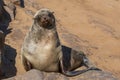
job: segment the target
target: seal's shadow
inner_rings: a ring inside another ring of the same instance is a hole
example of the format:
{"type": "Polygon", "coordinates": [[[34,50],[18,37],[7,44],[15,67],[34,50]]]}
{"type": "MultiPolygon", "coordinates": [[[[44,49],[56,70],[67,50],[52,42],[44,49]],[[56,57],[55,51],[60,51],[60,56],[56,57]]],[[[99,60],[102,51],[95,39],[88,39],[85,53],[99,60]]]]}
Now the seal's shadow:
{"type": "Polygon", "coordinates": [[[68,67],[72,65],[70,64],[70,59],[71,59],[71,50],[73,50],[70,48],[66,46],[62,45],[62,52],[63,52],[63,61],[64,62],[63,65],[67,68],[68,67]],[[66,63],[65,63],[66,62],[66,63]]]}
{"type": "Polygon", "coordinates": [[[16,61],[15,63],[16,53],[16,49],[15,49],[8,45],[5,45],[5,51],[3,56],[2,57],[2,69],[3,71],[1,72],[5,72],[4,73],[3,77],[6,78],[12,77],[15,76],[17,71],[15,65],[16,61]]]}

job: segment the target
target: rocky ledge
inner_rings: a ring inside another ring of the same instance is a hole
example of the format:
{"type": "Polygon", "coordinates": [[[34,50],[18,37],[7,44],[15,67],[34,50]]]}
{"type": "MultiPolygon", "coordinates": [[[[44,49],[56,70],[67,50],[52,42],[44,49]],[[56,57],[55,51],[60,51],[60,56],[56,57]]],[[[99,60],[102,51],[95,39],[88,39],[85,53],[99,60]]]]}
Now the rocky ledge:
{"type": "Polygon", "coordinates": [[[32,70],[31,70],[25,73],[25,74],[10,78],[6,79],[3,80],[118,80],[115,78],[114,77],[112,74],[106,72],[100,71],[89,71],[80,75],[73,77],[67,77],[59,73],[50,72],[52,73],[42,72],[34,69],[32,70]]]}

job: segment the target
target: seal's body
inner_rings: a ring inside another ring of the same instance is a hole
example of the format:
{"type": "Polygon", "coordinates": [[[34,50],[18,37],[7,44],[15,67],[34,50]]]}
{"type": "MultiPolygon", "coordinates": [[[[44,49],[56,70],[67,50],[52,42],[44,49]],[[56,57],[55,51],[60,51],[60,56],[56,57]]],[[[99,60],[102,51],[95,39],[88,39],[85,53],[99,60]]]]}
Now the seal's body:
{"type": "Polygon", "coordinates": [[[42,9],[36,13],[34,17],[34,21],[32,26],[29,31],[29,32],[25,38],[22,48],[21,52],[22,56],[22,61],[24,66],[26,70],[29,70],[33,68],[43,71],[51,72],[51,71],[55,72],[59,72],[60,71],[64,74],[70,76],[78,75],[79,74],[91,69],[98,69],[96,68],[90,68],[88,65],[87,67],[89,68],[82,71],[78,71],[74,72],[70,71],[73,70],[77,68],[83,63],[88,64],[87,59],[83,53],[72,50],[69,49],[67,53],[65,53],[66,51],[65,47],[60,44],[60,41],[57,32],[55,23],[55,19],[53,14],[50,10],[46,9],[42,9]]]}
{"type": "Polygon", "coordinates": [[[58,39],[58,38],[54,36],[56,36],[56,32],[54,30],[50,31],[52,30],[49,31],[45,30],[46,31],[41,32],[43,31],[39,31],[38,34],[40,36],[39,33],[45,34],[46,35],[41,35],[41,37],[34,38],[34,36],[37,37],[34,35],[37,35],[37,33],[32,36],[32,35],[28,35],[28,37],[33,36],[31,38],[33,39],[27,39],[27,43],[29,44],[24,45],[26,49],[23,49],[26,53],[22,55],[26,56],[27,60],[29,60],[33,67],[40,70],[47,71],[58,71],[59,59],[60,54],[59,56],[60,51],[59,47],[55,47],[58,45],[54,43],[57,43],[58,39]]]}

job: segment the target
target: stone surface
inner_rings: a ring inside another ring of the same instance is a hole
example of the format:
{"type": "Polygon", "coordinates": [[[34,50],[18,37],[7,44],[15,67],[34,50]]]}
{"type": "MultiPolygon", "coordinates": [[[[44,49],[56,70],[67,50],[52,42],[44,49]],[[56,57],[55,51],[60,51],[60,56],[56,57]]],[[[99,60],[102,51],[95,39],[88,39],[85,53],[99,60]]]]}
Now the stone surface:
{"type": "Polygon", "coordinates": [[[2,70],[2,57],[4,54],[4,42],[5,38],[4,34],[0,29],[0,76],[2,76],[3,75],[2,70]]]}
{"type": "Polygon", "coordinates": [[[13,0],[12,1],[10,0],[4,0],[4,5],[5,3],[4,7],[5,9],[9,14],[12,20],[16,19],[15,18],[16,12],[16,7],[13,0]]]}
{"type": "MultiPolygon", "coordinates": [[[[57,27],[62,44],[63,44],[72,48],[83,51],[96,66],[103,70],[109,71],[111,73],[116,77],[120,78],[120,64],[119,66],[120,58],[120,29],[120,4],[120,0],[69,0],[4,0],[5,2],[6,6],[2,3],[3,6],[8,8],[8,5],[7,4],[11,1],[13,1],[13,3],[17,9],[16,8],[16,13],[15,20],[10,21],[12,11],[12,7],[8,9],[11,11],[11,13],[7,12],[7,9],[4,13],[0,13],[0,21],[0,29],[1,29],[5,32],[6,36],[6,40],[7,48],[6,46],[7,52],[5,61],[7,61],[6,66],[6,73],[7,79],[16,75],[18,76],[22,74],[26,74],[21,63],[20,52],[22,43],[27,32],[32,24],[32,19],[35,12],[41,8],[48,8],[53,11],[55,12],[56,20],[58,22],[62,25],[59,26],[57,22],[57,27]],[[22,1],[23,4],[24,2],[24,9],[19,6],[21,3],[17,1],[22,1]]],[[[60,75],[59,79],[68,80],[68,78],[64,77],[64,78],[60,75]]],[[[84,80],[88,77],[82,77],[84,78],[79,79],[84,80]]],[[[3,10],[3,7],[0,7],[1,10],[3,10]]],[[[50,77],[52,76],[49,76],[50,79],[55,79],[50,77]]],[[[85,74],[88,76],[87,73],[85,74]]],[[[2,0],[0,0],[0,1],[4,1],[2,0]]],[[[70,78],[73,79],[75,78],[70,78]]]]}
{"type": "Polygon", "coordinates": [[[8,31],[9,30],[7,30],[9,23],[11,20],[10,14],[6,11],[4,5],[5,7],[3,0],[0,0],[0,30],[2,30],[6,35],[8,31]]]}
{"type": "Polygon", "coordinates": [[[105,73],[107,72],[97,71],[89,71],[80,75],[73,77],[67,77],[59,73],[52,73],[54,72],[49,73],[43,72],[33,69],[34,70],[31,70],[27,72],[23,75],[20,75],[12,78],[4,79],[2,80],[118,80],[111,75],[113,74],[105,73]]]}

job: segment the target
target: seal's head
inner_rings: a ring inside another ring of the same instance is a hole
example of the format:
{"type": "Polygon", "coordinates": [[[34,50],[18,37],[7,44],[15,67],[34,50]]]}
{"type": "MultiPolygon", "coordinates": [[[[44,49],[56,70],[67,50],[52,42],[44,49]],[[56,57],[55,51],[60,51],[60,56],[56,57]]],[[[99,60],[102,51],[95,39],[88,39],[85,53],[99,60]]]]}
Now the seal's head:
{"type": "Polygon", "coordinates": [[[34,18],[35,22],[36,20],[39,26],[40,24],[40,27],[51,29],[52,28],[55,26],[55,19],[53,13],[54,12],[52,12],[48,9],[43,9],[39,10],[35,15],[34,18]]]}

